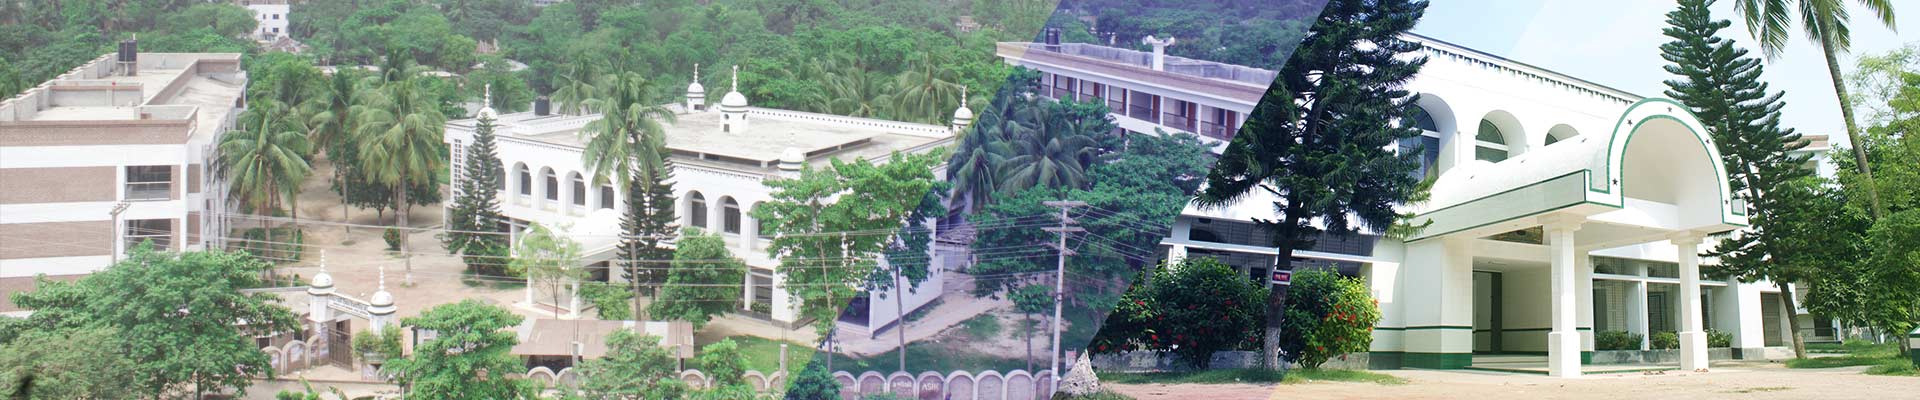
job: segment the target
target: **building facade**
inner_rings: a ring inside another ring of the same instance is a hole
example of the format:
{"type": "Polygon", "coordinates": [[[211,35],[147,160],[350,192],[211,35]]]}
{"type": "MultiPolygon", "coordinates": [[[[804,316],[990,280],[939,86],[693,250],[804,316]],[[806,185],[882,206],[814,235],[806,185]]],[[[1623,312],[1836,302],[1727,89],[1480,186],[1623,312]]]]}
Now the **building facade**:
{"type": "Polygon", "coordinates": [[[272,43],[283,37],[290,37],[290,17],[291,5],[289,0],[238,0],[239,4],[254,12],[256,18],[257,26],[253,34],[254,39],[262,43],[272,43]]]}
{"type": "MultiPolygon", "coordinates": [[[[773,233],[749,213],[757,206],[772,199],[772,189],[764,184],[769,180],[797,177],[804,166],[823,167],[831,160],[864,159],[884,163],[892,152],[919,153],[949,145],[958,126],[940,126],[755,107],[737,89],[726,94],[715,107],[706,102],[705,90],[697,81],[689,85],[685,102],[668,106],[677,116],[666,128],[679,226],[721,234],[734,255],[750,266],[743,283],[741,312],[791,326],[803,322],[768,249],[773,233]]],[[[506,175],[500,195],[503,213],[511,220],[516,235],[535,222],[582,243],[584,258],[598,281],[623,282],[616,260],[620,217],[625,211],[625,194],[612,183],[595,177],[583,162],[583,127],[600,118],[598,114],[568,115],[548,112],[549,106],[537,103],[533,111],[497,115],[496,147],[506,175]]],[[[865,301],[858,297],[839,323],[859,334],[895,323],[902,314],[892,301],[865,301]]],[[[477,118],[449,121],[445,138],[452,152],[452,176],[458,188],[465,149],[471,145],[477,118]]],[[[942,266],[931,265],[929,278],[903,296],[908,313],[937,297],[942,290],[942,266]]],[[[878,298],[892,299],[897,293],[890,291],[878,298]]]]}
{"type": "MultiPolygon", "coordinates": [[[[1348,237],[1324,235],[1313,248],[1295,251],[1289,268],[1329,268],[1367,280],[1382,310],[1369,359],[1374,368],[1461,368],[1473,366],[1475,354],[1544,354],[1551,374],[1574,377],[1594,353],[1594,332],[1620,331],[1640,334],[1642,350],[1658,332],[1674,332],[1679,340],[1682,369],[1707,368],[1707,332],[1729,333],[1732,357],[1759,358],[1782,354],[1791,336],[1784,318],[1800,318],[1814,328],[1809,340],[1836,337],[1832,323],[1780,307],[1778,287],[1769,282],[1745,283],[1701,274],[1698,253],[1746,224],[1745,208],[1730,195],[1716,146],[1686,108],[1669,99],[1648,98],[1430,38],[1410,34],[1429,62],[1407,85],[1422,113],[1413,121],[1425,134],[1402,142],[1395,151],[1420,152],[1420,174],[1436,178],[1430,202],[1403,206],[1431,226],[1415,236],[1397,240],[1369,232],[1348,237]]],[[[1053,98],[1105,99],[1128,131],[1186,131],[1225,141],[1252,109],[1264,87],[1238,77],[1273,79],[1274,71],[1235,66],[1231,68],[1140,52],[1082,44],[1001,44],[1001,56],[1011,63],[1041,70],[1053,98]],[[1181,73],[1173,66],[1188,66],[1208,74],[1181,73]]],[[[1249,220],[1271,216],[1272,195],[1256,193],[1231,206],[1210,209],[1189,205],[1161,244],[1166,258],[1205,257],[1220,259],[1264,283],[1277,259],[1268,236],[1249,220]]],[[[1812,136],[1808,154],[1818,156],[1826,138],[1812,136]]],[[[1831,172],[1818,158],[1808,167],[1831,172]]]]}
{"type": "MultiPolygon", "coordinates": [[[[211,170],[215,144],[241,111],[247,78],[237,53],[125,53],[105,55],[0,103],[0,188],[0,245],[0,294],[33,288],[34,276],[44,274],[56,279],[74,279],[105,268],[139,242],[151,240],[159,249],[196,250],[210,246],[225,228],[217,217],[226,202],[223,182],[211,170]]],[[[0,299],[0,311],[17,311],[9,300],[0,299]]],[[[131,42],[121,46],[132,51],[131,42]]]]}

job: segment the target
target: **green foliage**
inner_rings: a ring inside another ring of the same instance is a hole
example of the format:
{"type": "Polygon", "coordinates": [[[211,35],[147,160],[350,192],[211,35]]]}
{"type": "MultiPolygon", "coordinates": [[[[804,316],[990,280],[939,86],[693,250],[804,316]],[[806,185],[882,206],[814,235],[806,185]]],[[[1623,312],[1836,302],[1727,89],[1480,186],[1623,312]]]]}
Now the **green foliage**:
{"type": "Polygon", "coordinates": [[[839,383],[832,376],[821,361],[816,359],[794,376],[786,391],[785,400],[841,400],[839,383]]]}
{"type": "Polygon", "coordinates": [[[518,325],[523,318],[504,309],[470,299],[455,303],[442,304],[426,310],[417,316],[404,319],[403,325],[417,329],[434,331],[438,336],[418,343],[410,357],[390,360],[382,369],[395,375],[397,380],[408,387],[411,395],[432,399],[463,399],[474,398],[507,399],[534,397],[534,386],[525,380],[510,378],[508,374],[524,373],[525,365],[508,351],[519,341],[511,328],[518,325]]]}
{"type": "Polygon", "coordinates": [[[387,246],[387,250],[392,251],[398,251],[402,243],[402,234],[399,229],[390,227],[383,230],[382,238],[387,246]]]}
{"type": "Polygon", "coordinates": [[[1733,336],[1730,332],[1725,332],[1707,328],[1706,332],[1707,338],[1707,346],[1710,348],[1727,348],[1731,346],[1733,336]]]}
{"type": "Polygon", "coordinates": [[[236,123],[237,129],[220,137],[217,147],[218,156],[214,171],[228,180],[229,194],[239,200],[245,211],[269,215],[279,213],[283,199],[290,200],[297,199],[300,184],[312,170],[306,159],[312,150],[306,134],[305,120],[297,115],[292,106],[270,100],[262,100],[241,115],[236,123]]]}
{"type": "Polygon", "coordinates": [[[27,399],[133,398],[136,389],[126,384],[137,379],[133,362],[119,353],[128,344],[111,328],[83,328],[74,330],[48,331],[29,331],[22,337],[0,341],[0,397],[27,399]]]}
{"type": "Polygon", "coordinates": [[[501,266],[507,262],[508,232],[502,229],[506,220],[500,210],[498,191],[504,187],[505,170],[497,156],[494,119],[483,115],[476,123],[472,142],[466,145],[463,163],[463,178],[455,189],[454,203],[448,212],[449,229],[445,235],[444,245],[449,252],[461,254],[469,272],[485,275],[500,275],[505,272],[501,266]]]}
{"type": "Polygon", "coordinates": [[[1184,259],[1180,263],[1154,268],[1149,278],[1135,284],[1107,317],[1107,321],[1090,346],[1095,353],[1114,353],[1139,350],[1173,353],[1194,368],[1206,369],[1215,351],[1242,349],[1257,342],[1265,316],[1263,305],[1268,289],[1218,260],[1203,257],[1184,259]]]}
{"type": "MultiPolygon", "coordinates": [[[[891,271],[881,269],[880,259],[896,240],[895,235],[853,234],[834,235],[829,233],[897,230],[920,209],[928,191],[934,188],[932,168],[943,155],[935,153],[909,154],[894,153],[883,165],[864,159],[849,162],[834,160],[829,168],[808,168],[795,178],[767,181],[767,185],[773,189],[772,200],[751,211],[753,216],[778,234],[769,245],[769,253],[782,260],[777,272],[786,275],[791,295],[799,303],[802,316],[820,321],[834,321],[846,299],[852,299],[859,289],[874,286],[869,280],[879,276],[890,276],[891,271]]],[[[814,326],[822,336],[832,333],[833,323],[821,323],[814,326]]]]}
{"type": "Polygon", "coordinates": [[[715,316],[722,315],[740,307],[742,286],[747,270],[745,262],[731,255],[723,238],[717,234],[704,233],[689,227],[677,242],[673,263],[664,287],[649,308],[652,318],[689,321],[697,331],[715,316]]]}
{"type": "MultiPolygon", "coordinates": [[[[1274,218],[1253,220],[1258,227],[1269,233],[1280,260],[1289,260],[1295,250],[1309,248],[1322,232],[1349,236],[1360,230],[1385,231],[1404,218],[1393,207],[1419,194],[1420,180],[1411,175],[1419,166],[1414,154],[1397,154],[1389,149],[1400,140],[1419,136],[1420,129],[1395,121],[1412,118],[1414,97],[1400,85],[1419,72],[1426,58],[1402,57],[1416,53],[1420,45],[1402,37],[1418,22],[1428,4],[1422,1],[1331,0],[1266,92],[1265,98],[1301,100],[1263,102],[1252,111],[1239,133],[1235,135],[1208,176],[1206,187],[1196,195],[1195,203],[1204,207],[1223,207],[1255,192],[1281,193],[1273,204],[1274,218]]],[[[1268,298],[1269,315],[1263,360],[1274,360],[1283,346],[1307,365],[1317,365],[1322,345],[1336,351],[1353,342],[1314,343],[1314,354],[1303,354],[1308,338],[1297,334],[1290,340],[1280,338],[1282,320],[1293,324],[1296,333],[1324,318],[1325,310],[1315,310],[1305,322],[1291,316],[1277,318],[1281,290],[1268,298]]]]}
{"type": "Polygon", "coordinates": [[[1843,189],[1842,202],[1850,225],[1840,225],[1830,231],[1837,234],[1852,234],[1834,240],[1857,239],[1843,244],[1855,246],[1847,249],[1859,262],[1834,265],[1839,271],[1816,276],[1811,286],[1808,307],[1820,313],[1894,332],[1911,331],[1914,321],[1920,321],[1920,281],[1920,253],[1913,244],[1920,232],[1920,192],[1920,133],[1920,93],[1920,71],[1909,65],[1881,72],[1899,83],[1891,98],[1885,98],[1886,121],[1866,131],[1859,147],[1864,147],[1866,160],[1874,167],[1871,179],[1858,172],[1858,161],[1845,157],[1832,157],[1839,170],[1838,178],[1843,189]],[[1869,196],[1876,194],[1884,211],[1879,219],[1861,224],[1862,215],[1870,215],[1876,205],[1869,196]]]}
{"type": "Polygon", "coordinates": [[[368,362],[379,363],[385,360],[404,356],[402,344],[404,337],[398,326],[389,325],[380,331],[364,331],[354,334],[352,340],[352,347],[356,355],[368,362]]]}
{"type": "Polygon", "coordinates": [[[1625,331],[1602,331],[1595,334],[1595,349],[1603,351],[1622,350],[1639,350],[1641,343],[1645,337],[1639,334],[1625,331]]]}
{"type": "Polygon", "coordinates": [[[516,248],[517,253],[509,266],[509,272],[515,275],[524,275],[535,285],[550,295],[552,303],[556,310],[567,305],[563,299],[567,297],[569,288],[583,280],[587,272],[581,265],[582,247],[569,237],[554,232],[542,224],[535,223],[521,236],[516,248]]]}
{"type": "Polygon", "coordinates": [[[1656,350],[1670,350],[1679,348],[1679,339],[1676,332],[1669,331],[1654,332],[1650,340],[1650,348],[1656,350]]]}
{"type": "Polygon", "coordinates": [[[292,312],[277,303],[277,296],[267,293],[244,293],[239,289],[259,287],[269,265],[242,253],[213,251],[174,253],[155,252],[149,243],[136,247],[126,259],[73,283],[39,280],[35,291],[12,293],[14,303],[34,312],[23,325],[26,330],[62,335],[86,328],[109,329],[124,343],[113,349],[117,357],[131,361],[132,378],[118,383],[142,397],[173,391],[243,390],[257,378],[273,376],[268,356],[257,348],[252,336],[266,332],[286,332],[299,326],[292,312]]]}
{"type": "Polygon", "coordinates": [[[730,339],[723,339],[722,341],[710,344],[701,348],[700,354],[697,359],[704,373],[711,379],[714,386],[719,387],[745,385],[744,375],[745,371],[744,362],[739,345],[730,339]]]}
{"type": "Polygon", "coordinates": [[[597,318],[604,320],[622,320],[632,316],[631,303],[634,294],[622,287],[605,282],[587,282],[581,286],[580,295],[586,302],[596,308],[597,318]]]}
{"type": "Polygon", "coordinates": [[[260,257],[264,260],[278,264],[296,262],[301,260],[304,247],[304,232],[294,227],[284,228],[251,228],[243,230],[240,235],[241,240],[235,242],[230,250],[242,251],[260,257]]]}
{"type": "Polygon", "coordinates": [[[602,399],[625,399],[632,398],[665,399],[676,398],[690,390],[687,385],[676,378],[674,368],[675,362],[667,349],[659,346],[659,338],[622,330],[609,335],[607,339],[608,354],[604,357],[586,361],[578,367],[582,377],[580,390],[587,398],[602,399]]]}
{"type": "Polygon", "coordinates": [[[1377,300],[1372,298],[1365,283],[1356,278],[1348,278],[1324,269],[1315,269],[1296,273],[1289,289],[1280,347],[1288,353],[1289,359],[1308,369],[1315,369],[1330,359],[1351,353],[1368,351],[1372,340],[1372,329],[1381,316],[1377,300]]]}

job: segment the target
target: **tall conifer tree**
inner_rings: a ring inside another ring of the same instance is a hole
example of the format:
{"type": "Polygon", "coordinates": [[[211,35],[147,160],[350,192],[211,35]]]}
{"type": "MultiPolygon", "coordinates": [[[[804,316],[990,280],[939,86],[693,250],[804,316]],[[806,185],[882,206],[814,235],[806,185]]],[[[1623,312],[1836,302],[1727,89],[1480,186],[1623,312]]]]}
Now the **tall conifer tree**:
{"type": "Polygon", "coordinates": [[[449,217],[451,229],[446,236],[446,246],[449,251],[461,253],[469,271],[490,275],[498,275],[507,263],[504,257],[508,254],[508,237],[501,227],[505,220],[499,208],[497,193],[503,185],[504,169],[497,155],[495,140],[496,123],[493,114],[489,108],[481,113],[475,127],[473,142],[467,146],[463,167],[463,177],[458,184],[456,195],[449,217]]]}
{"type": "MultiPolygon", "coordinates": [[[[617,253],[624,267],[623,274],[636,293],[635,320],[641,319],[643,310],[637,303],[639,295],[651,295],[658,292],[654,290],[667,282],[675,251],[663,245],[664,239],[676,233],[677,226],[671,178],[671,161],[662,156],[656,163],[638,165],[627,184],[626,209],[621,218],[620,225],[625,236],[617,253]]],[[[658,153],[667,154],[663,145],[658,153]]]]}
{"type": "MultiPolygon", "coordinates": [[[[1684,103],[1704,125],[1719,149],[1734,197],[1744,202],[1751,227],[1735,234],[1705,254],[1719,258],[1719,265],[1708,267],[1709,272],[1730,275],[1743,281],[1767,280],[1781,285],[1783,309],[1794,310],[1794,297],[1787,283],[1803,282],[1824,263],[1810,263],[1801,255],[1819,253],[1819,241],[1799,240],[1807,233],[1791,225],[1800,223],[1791,213],[1809,208],[1795,203],[1822,198],[1801,193],[1814,188],[1794,183],[1811,175],[1803,166],[1807,158],[1790,154],[1806,145],[1798,133],[1779,125],[1782,92],[1769,92],[1767,84],[1759,80],[1764,68],[1760,59],[1748,56],[1748,51],[1735,46],[1733,40],[1716,36],[1720,30],[1729,26],[1731,21],[1714,19],[1708,8],[1711,0],[1682,0],[1678,9],[1667,14],[1669,26],[1662,31],[1674,40],[1660,46],[1662,57],[1672,63],[1663,69],[1680,77],[1666,81],[1666,95],[1684,103]]],[[[1789,318],[1796,356],[1805,357],[1797,321],[1789,318]]]]}
{"type": "MultiPolygon", "coordinates": [[[[1327,4],[1264,97],[1208,176],[1207,187],[1196,194],[1198,204],[1209,207],[1226,207],[1255,192],[1272,192],[1280,199],[1272,205],[1279,215],[1273,219],[1255,219],[1254,223],[1271,234],[1280,269],[1291,269],[1292,253],[1299,249],[1310,249],[1321,234],[1350,235],[1362,229],[1384,233],[1402,217],[1393,208],[1418,194],[1420,180],[1412,175],[1418,166],[1417,153],[1399,154],[1387,150],[1399,140],[1419,136],[1418,128],[1397,121],[1412,119],[1412,95],[1401,88],[1426,63],[1423,57],[1406,58],[1421,46],[1403,38],[1422,16],[1428,2],[1420,0],[1331,0],[1327,4]]],[[[1298,314],[1307,319],[1319,319],[1312,311],[1291,310],[1284,301],[1284,290],[1272,290],[1268,300],[1263,360],[1270,369],[1279,367],[1279,349],[1298,356],[1308,344],[1302,332],[1282,332],[1284,314],[1298,314]]]]}

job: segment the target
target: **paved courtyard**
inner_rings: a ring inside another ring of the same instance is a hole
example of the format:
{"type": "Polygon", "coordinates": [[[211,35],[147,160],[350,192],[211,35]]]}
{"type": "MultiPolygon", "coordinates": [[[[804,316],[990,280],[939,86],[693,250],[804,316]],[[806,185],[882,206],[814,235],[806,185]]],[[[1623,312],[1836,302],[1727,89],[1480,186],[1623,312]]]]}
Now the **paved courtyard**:
{"type": "Polygon", "coordinates": [[[1681,399],[1903,399],[1920,397],[1920,378],[1864,375],[1864,367],[1821,369],[1787,369],[1776,363],[1721,363],[1711,373],[1665,372],[1590,375],[1575,379],[1562,379],[1530,374],[1472,371],[1405,370],[1380,371],[1409,380],[1405,385],[1334,382],[1276,385],[1233,384],[1229,385],[1201,385],[1193,384],[1103,385],[1108,389],[1140,400],[1161,399],[1435,399],[1637,399],[1648,398],[1681,399]]]}

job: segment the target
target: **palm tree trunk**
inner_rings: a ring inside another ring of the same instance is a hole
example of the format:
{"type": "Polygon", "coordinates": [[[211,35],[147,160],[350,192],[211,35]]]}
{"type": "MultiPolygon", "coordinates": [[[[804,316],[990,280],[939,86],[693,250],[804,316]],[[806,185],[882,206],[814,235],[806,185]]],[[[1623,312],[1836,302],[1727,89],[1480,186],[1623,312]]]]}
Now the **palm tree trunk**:
{"type": "Polygon", "coordinates": [[[1026,370],[1030,372],[1033,370],[1032,331],[1034,327],[1032,313],[1025,313],[1025,320],[1023,323],[1024,342],[1026,350],[1026,370]]]}
{"type": "Polygon", "coordinates": [[[1857,168],[1865,182],[1866,192],[1872,206],[1872,215],[1876,221],[1884,216],[1884,207],[1878,195],[1867,156],[1866,144],[1861,138],[1850,101],[1850,97],[1844,84],[1844,80],[1831,37],[1823,37],[1820,43],[1834,90],[1839,103],[1846,130],[1857,164],[1857,168]]]}
{"type": "Polygon", "coordinates": [[[407,208],[403,206],[408,202],[407,183],[403,180],[397,185],[395,198],[399,205],[396,209],[396,214],[400,231],[401,252],[405,266],[405,273],[403,279],[403,285],[412,286],[411,273],[410,239],[407,208]]]}

